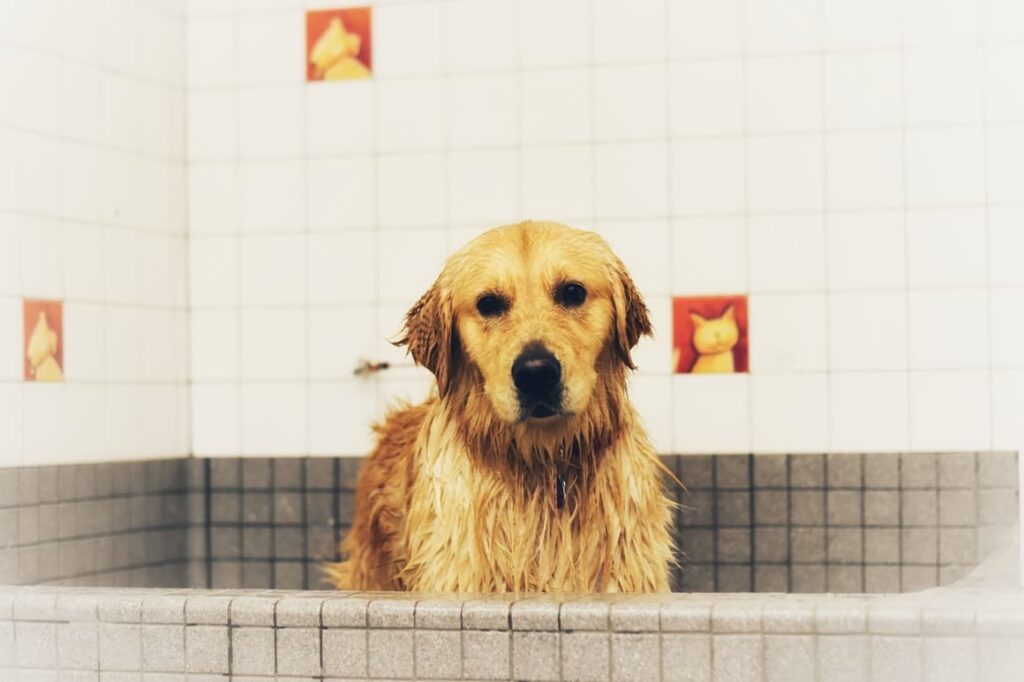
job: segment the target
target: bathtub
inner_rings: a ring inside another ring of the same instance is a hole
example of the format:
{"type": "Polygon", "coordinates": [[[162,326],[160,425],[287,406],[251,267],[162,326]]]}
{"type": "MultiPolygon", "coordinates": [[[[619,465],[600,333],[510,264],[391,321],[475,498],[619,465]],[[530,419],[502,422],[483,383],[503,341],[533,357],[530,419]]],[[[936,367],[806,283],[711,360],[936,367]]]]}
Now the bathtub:
{"type": "Polygon", "coordinates": [[[0,470],[0,585],[0,668],[0,679],[149,681],[407,679],[643,680],[977,680],[1020,679],[1024,664],[1024,604],[1013,543],[1017,535],[1017,456],[1012,453],[903,454],[899,455],[766,455],[665,458],[689,488],[673,491],[680,503],[675,595],[438,595],[323,591],[319,563],[333,558],[350,519],[358,459],[189,459],[0,470]]]}

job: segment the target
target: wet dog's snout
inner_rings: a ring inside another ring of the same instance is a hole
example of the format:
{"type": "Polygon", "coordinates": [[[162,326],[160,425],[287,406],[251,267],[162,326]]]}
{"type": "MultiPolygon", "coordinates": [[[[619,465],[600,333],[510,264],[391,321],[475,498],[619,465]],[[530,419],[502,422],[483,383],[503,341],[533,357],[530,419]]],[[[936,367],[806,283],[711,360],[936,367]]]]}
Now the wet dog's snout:
{"type": "Polygon", "coordinates": [[[561,380],[561,366],[555,356],[542,346],[534,346],[524,350],[513,364],[512,371],[514,382],[519,392],[527,396],[542,396],[550,392],[558,386],[561,380]]]}
{"type": "Polygon", "coordinates": [[[512,377],[519,394],[520,402],[528,415],[538,417],[551,416],[560,407],[561,399],[562,368],[557,358],[543,345],[535,343],[527,346],[514,362],[512,368],[512,377]]]}

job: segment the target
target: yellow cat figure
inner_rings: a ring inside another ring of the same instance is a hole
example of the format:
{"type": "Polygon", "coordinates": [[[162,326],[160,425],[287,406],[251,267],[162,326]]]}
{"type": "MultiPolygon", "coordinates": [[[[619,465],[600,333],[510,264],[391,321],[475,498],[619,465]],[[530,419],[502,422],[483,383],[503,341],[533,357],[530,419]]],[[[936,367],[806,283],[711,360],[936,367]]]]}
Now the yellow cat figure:
{"type": "Polygon", "coordinates": [[[38,319],[27,344],[26,355],[30,365],[32,374],[36,381],[62,381],[64,377],[59,364],[54,356],[57,352],[58,336],[49,326],[45,312],[40,310],[38,319]]]}
{"type": "Polygon", "coordinates": [[[695,312],[690,312],[690,317],[694,325],[692,343],[698,355],[690,373],[733,373],[735,370],[733,350],[739,339],[739,330],[735,320],[733,305],[729,305],[719,318],[707,319],[695,312]]]}
{"type": "Polygon", "coordinates": [[[315,43],[310,52],[310,60],[314,67],[316,74],[326,80],[338,80],[370,78],[370,71],[356,59],[361,49],[361,37],[357,34],[348,32],[340,18],[336,17],[331,19],[329,25],[315,43]]]}

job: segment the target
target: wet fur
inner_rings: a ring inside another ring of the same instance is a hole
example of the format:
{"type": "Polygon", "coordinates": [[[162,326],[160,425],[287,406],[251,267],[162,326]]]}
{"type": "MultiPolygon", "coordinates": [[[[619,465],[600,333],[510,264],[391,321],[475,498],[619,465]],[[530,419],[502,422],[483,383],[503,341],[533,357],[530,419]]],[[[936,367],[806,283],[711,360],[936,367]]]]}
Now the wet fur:
{"type": "Polygon", "coordinates": [[[341,546],[347,560],[326,566],[329,580],[341,589],[489,592],[667,591],[672,549],[669,531],[673,506],[663,490],[663,469],[626,394],[626,373],[633,365],[629,350],[651,329],[646,307],[621,263],[598,236],[549,223],[525,223],[494,230],[451,257],[438,281],[407,314],[404,343],[417,362],[434,372],[438,388],[423,404],[396,407],[375,430],[379,439],[358,480],[353,527],[341,546]],[[580,409],[574,414],[540,422],[511,420],[501,410],[506,366],[488,342],[517,347],[538,335],[564,356],[567,387],[580,409]],[[498,328],[472,319],[470,303],[492,251],[502,251],[513,269],[547,257],[549,269],[523,274],[517,293],[523,315],[498,328]],[[590,266],[588,285],[595,299],[585,318],[564,319],[545,302],[544,293],[528,294],[527,285],[581,264],[590,266]],[[556,479],[561,471],[567,490],[564,508],[557,507],[556,479]],[[603,330],[602,338],[591,338],[595,329],[603,330]]]}

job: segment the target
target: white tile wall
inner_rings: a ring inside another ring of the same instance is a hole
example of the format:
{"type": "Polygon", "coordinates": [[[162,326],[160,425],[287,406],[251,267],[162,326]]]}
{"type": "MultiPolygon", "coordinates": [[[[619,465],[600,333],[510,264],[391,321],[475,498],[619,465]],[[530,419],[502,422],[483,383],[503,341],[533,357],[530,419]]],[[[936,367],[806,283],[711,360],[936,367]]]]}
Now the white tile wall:
{"type": "Polygon", "coordinates": [[[0,4],[0,167],[0,466],[9,466],[188,455],[190,449],[190,401],[188,355],[185,105],[185,10],[172,3],[41,0],[37,2],[0,4]],[[22,382],[22,298],[63,299],[64,383],[49,384],[22,382]]]}
{"type": "MultiPolygon", "coordinates": [[[[1018,447],[1021,440],[1024,259],[1024,89],[1017,75],[1024,50],[1024,14],[1009,0],[785,0],[490,0],[375,4],[373,80],[303,84],[303,29],[300,2],[250,9],[230,3],[191,3],[187,24],[189,251],[192,313],[193,447],[197,454],[363,454],[371,443],[366,425],[395,397],[420,398],[430,384],[424,371],[401,366],[368,380],[350,375],[360,358],[408,363],[401,350],[390,346],[406,309],[436,276],[445,256],[484,228],[529,217],[556,219],[602,232],[627,263],[651,305],[659,336],[636,351],[641,367],[630,389],[660,450],[682,452],[819,451],[1018,447]],[[733,376],[671,376],[671,295],[749,294],[751,374],[733,376]]],[[[24,202],[47,204],[46,168],[67,152],[44,137],[0,138],[0,146],[23,146],[24,202]]],[[[56,279],[35,274],[60,268],[39,257],[28,276],[44,287],[88,287],[100,273],[75,269],[56,279]]],[[[21,120],[45,118],[51,93],[27,85],[21,120]]],[[[32,81],[59,78],[56,63],[35,61],[32,81]]],[[[112,290],[144,270],[105,275],[112,290]]]]}

